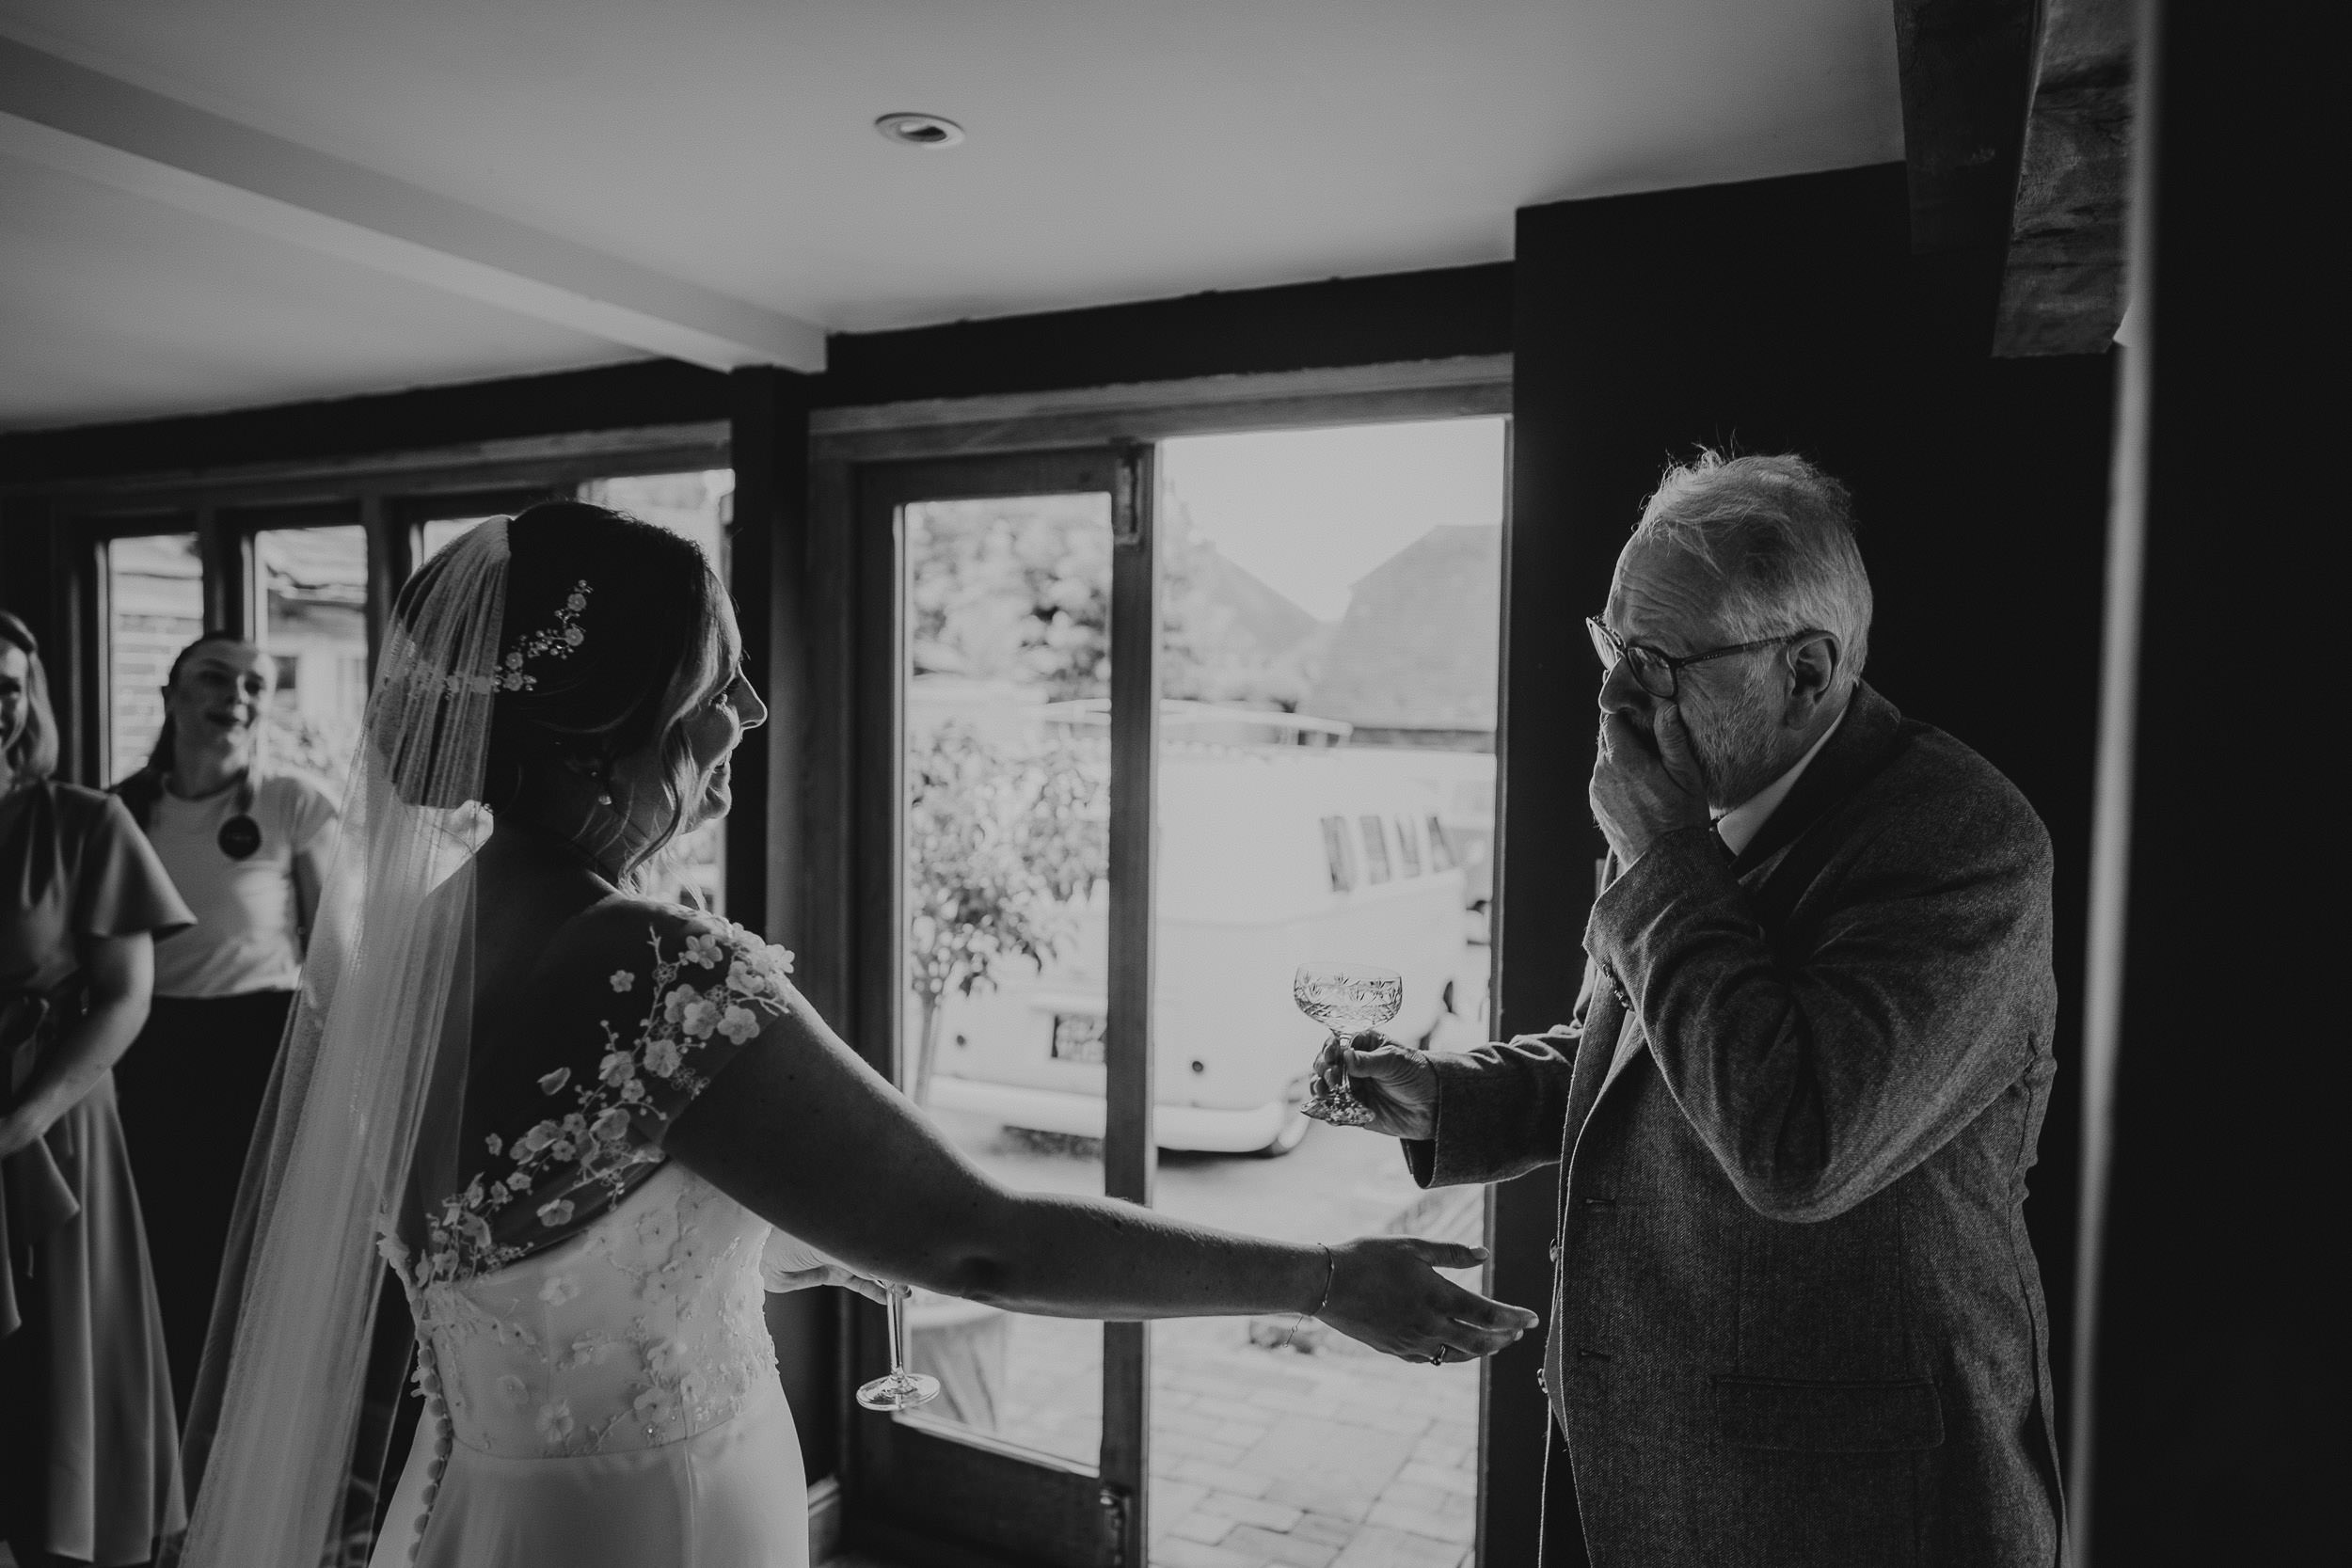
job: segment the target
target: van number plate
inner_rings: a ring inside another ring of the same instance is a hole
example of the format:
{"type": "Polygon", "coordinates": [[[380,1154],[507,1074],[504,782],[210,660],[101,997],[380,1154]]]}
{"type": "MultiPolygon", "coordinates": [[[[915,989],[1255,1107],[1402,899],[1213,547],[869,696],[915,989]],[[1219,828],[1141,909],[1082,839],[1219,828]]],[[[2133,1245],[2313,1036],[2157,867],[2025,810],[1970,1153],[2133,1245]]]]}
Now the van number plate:
{"type": "Polygon", "coordinates": [[[1097,1065],[1104,1063],[1104,1020],[1098,1016],[1079,1014],[1056,1014],[1054,1020],[1051,1053],[1053,1059],[1097,1065]]]}

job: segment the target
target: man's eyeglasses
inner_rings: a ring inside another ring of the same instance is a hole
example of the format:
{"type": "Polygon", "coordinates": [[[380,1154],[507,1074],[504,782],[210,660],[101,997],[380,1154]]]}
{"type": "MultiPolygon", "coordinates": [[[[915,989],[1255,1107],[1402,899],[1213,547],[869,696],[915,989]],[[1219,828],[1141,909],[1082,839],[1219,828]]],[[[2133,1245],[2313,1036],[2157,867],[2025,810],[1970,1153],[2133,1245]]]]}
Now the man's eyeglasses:
{"type": "Polygon", "coordinates": [[[1675,701],[1678,691],[1678,672],[1684,667],[1823,634],[1814,628],[1711,649],[1689,656],[1670,656],[1644,644],[1621,640],[1596,617],[1587,617],[1585,622],[1595,652],[1605,671],[1613,671],[1621,659],[1629,661],[1636,683],[1650,696],[1675,701]]]}

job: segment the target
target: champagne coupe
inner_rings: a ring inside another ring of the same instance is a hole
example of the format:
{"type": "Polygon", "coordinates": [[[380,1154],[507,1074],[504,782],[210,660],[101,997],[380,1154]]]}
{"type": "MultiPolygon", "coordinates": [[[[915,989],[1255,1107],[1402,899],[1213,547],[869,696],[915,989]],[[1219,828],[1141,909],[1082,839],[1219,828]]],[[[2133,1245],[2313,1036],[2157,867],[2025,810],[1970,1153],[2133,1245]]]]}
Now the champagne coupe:
{"type": "Polygon", "coordinates": [[[880,1282],[884,1285],[892,1362],[890,1373],[861,1386],[856,1392],[857,1402],[866,1408],[880,1411],[907,1410],[926,1403],[938,1397],[942,1386],[935,1377],[907,1370],[905,1308],[910,1288],[900,1283],[880,1282]]]}
{"type": "MultiPolygon", "coordinates": [[[[1294,979],[1294,997],[1302,1013],[1329,1028],[1334,1040],[1344,1042],[1394,1018],[1403,1001],[1403,978],[1396,971],[1379,967],[1340,963],[1310,963],[1299,966],[1294,979]]],[[[1303,1108],[1305,1114],[1336,1126],[1359,1127],[1371,1123],[1374,1115],[1347,1087],[1343,1066],[1339,1089],[1326,1093],[1318,1086],[1303,1108]]]]}

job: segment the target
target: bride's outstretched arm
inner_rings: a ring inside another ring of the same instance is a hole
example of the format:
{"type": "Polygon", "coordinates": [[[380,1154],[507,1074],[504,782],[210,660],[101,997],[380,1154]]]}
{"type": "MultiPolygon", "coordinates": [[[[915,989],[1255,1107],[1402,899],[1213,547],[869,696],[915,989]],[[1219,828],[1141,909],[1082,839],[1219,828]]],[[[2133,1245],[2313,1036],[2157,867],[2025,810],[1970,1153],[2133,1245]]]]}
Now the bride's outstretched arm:
{"type": "Polygon", "coordinates": [[[1534,1324],[1534,1314],[1468,1291],[1434,1271],[1482,1261],[1483,1250],[1406,1238],[1365,1238],[1327,1247],[1273,1241],[1181,1222],[1123,1201],[1012,1193],[971,1164],[794,994],[784,1011],[740,1051],[671,1126],[664,1145],[675,1158],[774,1223],[837,1258],[882,1276],[1026,1312],[1115,1320],[1307,1310],[1372,1346],[1404,1356],[1489,1354],[1534,1324]]]}

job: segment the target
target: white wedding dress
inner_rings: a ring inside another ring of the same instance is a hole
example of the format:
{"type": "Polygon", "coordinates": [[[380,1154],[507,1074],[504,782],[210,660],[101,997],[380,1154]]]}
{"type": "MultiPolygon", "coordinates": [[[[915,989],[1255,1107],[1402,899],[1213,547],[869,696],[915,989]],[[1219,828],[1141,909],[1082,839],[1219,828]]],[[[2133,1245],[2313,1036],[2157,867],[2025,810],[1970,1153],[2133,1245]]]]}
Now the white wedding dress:
{"type": "MultiPolygon", "coordinates": [[[[483,805],[496,714],[582,643],[579,620],[596,586],[583,578],[546,625],[506,626],[507,528],[493,519],[436,554],[404,591],[387,631],[330,871],[223,1263],[238,1307],[216,1323],[186,1442],[203,1466],[184,1557],[191,1568],[281,1568],[339,1553],[385,1261],[394,1264],[417,1325],[425,1415],[371,1561],[393,1568],[806,1568],[808,1549],[803,1465],[764,1321],[762,1263],[771,1226],[666,1155],[667,1130],[736,1053],[787,1010],[791,956],[702,911],[615,895],[569,922],[528,998],[503,997],[498,1032],[474,1039],[478,860],[492,820],[483,805]]],[[[625,634],[590,617],[593,636],[625,634]]]]}
{"type": "MultiPolygon", "coordinates": [[[[418,1377],[428,1405],[370,1568],[802,1568],[809,1561],[803,1459],[763,1315],[762,1256],[771,1227],[699,1177],[672,1161],[575,1238],[492,1273],[409,1289],[423,1342],[418,1377]]],[[[407,1280],[405,1249],[388,1240],[386,1253],[407,1280]]]]}

